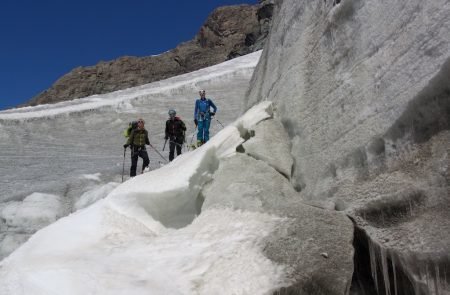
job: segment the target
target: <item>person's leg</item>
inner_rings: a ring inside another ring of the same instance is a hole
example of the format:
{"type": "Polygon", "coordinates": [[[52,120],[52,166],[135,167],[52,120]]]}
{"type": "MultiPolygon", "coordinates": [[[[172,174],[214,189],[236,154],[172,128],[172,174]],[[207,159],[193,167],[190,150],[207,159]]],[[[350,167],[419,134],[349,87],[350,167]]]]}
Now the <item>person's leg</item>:
{"type": "Polygon", "coordinates": [[[210,124],[210,120],[205,120],[204,123],[203,127],[204,129],[204,142],[207,142],[209,139],[209,132],[210,124]]]}
{"type": "Polygon", "coordinates": [[[203,142],[204,138],[203,139],[204,127],[204,122],[206,121],[198,121],[198,125],[197,127],[198,131],[197,136],[197,142],[203,142]]]}
{"type": "Polygon", "coordinates": [[[130,173],[130,177],[132,177],[136,176],[136,171],[138,159],[139,152],[133,149],[132,147],[131,152],[131,162],[130,173]]]}
{"type": "Polygon", "coordinates": [[[170,151],[169,154],[169,161],[172,161],[174,158],[175,145],[176,145],[175,139],[170,139],[169,146],[170,151]]]}
{"type": "Polygon", "coordinates": [[[184,142],[182,137],[180,138],[176,138],[176,146],[177,156],[181,154],[182,152],[182,148],[183,142],[184,142]]]}
{"type": "Polygon", "coordinates": [[[142,174],[144,170],[144,169],[149,166],[149,160],[148,155],[146,150],[142,150],[139,152],[139,156],[143,159],[142,174]]]}

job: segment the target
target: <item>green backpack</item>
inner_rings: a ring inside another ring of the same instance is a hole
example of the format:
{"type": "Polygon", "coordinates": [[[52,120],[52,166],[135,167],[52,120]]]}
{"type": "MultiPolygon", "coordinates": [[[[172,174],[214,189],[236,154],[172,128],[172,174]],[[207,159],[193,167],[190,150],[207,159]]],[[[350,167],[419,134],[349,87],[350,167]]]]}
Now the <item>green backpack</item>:
{"type": "Polygon", "coordinates": [[[127,138],[128,138],[133,130],[137,129],[138,125],[138,122],[136,121],[132,121],[131,123],[130,121],[128,128],[124,130],[123,135],[127,138]]]}

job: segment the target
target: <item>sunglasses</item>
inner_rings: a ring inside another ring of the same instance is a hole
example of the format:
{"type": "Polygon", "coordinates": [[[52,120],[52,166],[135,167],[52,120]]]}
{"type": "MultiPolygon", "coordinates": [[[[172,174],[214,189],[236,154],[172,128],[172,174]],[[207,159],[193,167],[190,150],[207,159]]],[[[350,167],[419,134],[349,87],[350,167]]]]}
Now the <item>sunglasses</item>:
{"type": "Polygon", "coordinates": [[[136,121],[139,123],[146,123],[144,121],[140,120],[141,121],[136,121]]]}

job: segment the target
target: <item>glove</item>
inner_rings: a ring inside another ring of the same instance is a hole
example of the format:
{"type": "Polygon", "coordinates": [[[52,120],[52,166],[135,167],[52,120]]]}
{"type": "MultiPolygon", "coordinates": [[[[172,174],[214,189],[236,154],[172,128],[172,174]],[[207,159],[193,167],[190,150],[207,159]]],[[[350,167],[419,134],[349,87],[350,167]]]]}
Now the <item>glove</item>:
{"type": "Polygon", "coordinates": [[[129,145],[130,144],[124,144],[123,148],[124,146],[125,150],[129,145]]]}
{"type": "Polygon", "coordinates": [[[195,126],[199,125],[198,124],[198,123],[197,119],[194,119],[195,126]]]}
{"type": "Polygon", "coordinates": [[[212,117],[215,116],[215,112],[211,112],[210,114],[212,117]]]}

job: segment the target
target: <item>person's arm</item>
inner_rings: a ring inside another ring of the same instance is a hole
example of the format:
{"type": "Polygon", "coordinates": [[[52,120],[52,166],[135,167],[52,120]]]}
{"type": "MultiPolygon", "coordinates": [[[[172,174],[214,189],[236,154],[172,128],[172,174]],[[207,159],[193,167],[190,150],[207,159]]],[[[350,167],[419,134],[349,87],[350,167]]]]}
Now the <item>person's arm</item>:
{"type": "Polygon", "coordinates": [[[200,100],[196,100],[195,104],[194,115],[194,122],[197,129],[198,122],[197,120],[197,116],[199,105],[198,107],[199,101],[200,100]]]}
{"type": "Polygon", "coordinates": [[[213,109],[213,110],[214,115],[217,111],[217,108],[213,102],[214,101],[210,100],[210,105],[213,109]]]}
{"type": "Polygon", "coordinates": [[[181,119],[180,121],[180,125],[182,132],[183,143],[184,142],[186,142],[186,134],[185,134],[187,129],[186,128],[185,124],[181,119]]]}
{"type": "Polygon", "coordinates": [[[150,143],[148,135],[148,131],[146,129],[145,131],[145,141],[147,145],[150,145],[150,143]]]}
{"type": "Polygon", "coordinates": [[[199,103],[199,100],[196,100],[195,104],[194,115],[194,120],[198,119],[197,118],[197,116],[199,109],[199,105],[198,107],[199,103]]]}
{"type": "Polygon", "coordinates": [[[165,134],[165,139],[166,141],[169,137],[169,121],[166,121],[165,134]]]}
{"type": "Polygon", "coordinates": [[[124,148],[126,148],[131,145],[132,145],[132,144],[134,140],[134,130],[132,130],[128,139],[125,145],[124,144],[124,148]]]}

